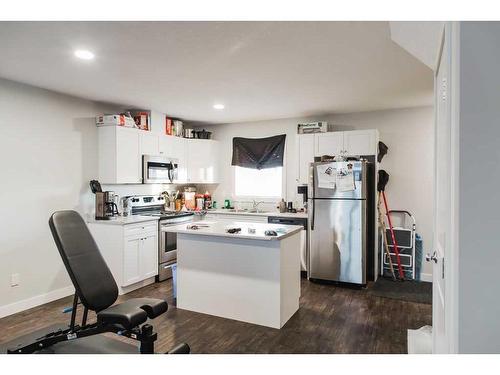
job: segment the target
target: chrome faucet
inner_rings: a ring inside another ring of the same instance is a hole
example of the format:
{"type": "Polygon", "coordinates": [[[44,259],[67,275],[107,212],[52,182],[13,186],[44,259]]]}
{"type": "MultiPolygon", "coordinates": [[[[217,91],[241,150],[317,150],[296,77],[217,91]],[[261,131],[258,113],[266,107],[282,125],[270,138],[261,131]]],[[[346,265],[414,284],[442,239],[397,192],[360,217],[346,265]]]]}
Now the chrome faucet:
{"type": "Polygon", "coordinates": [[[258,206],[262,203],[266,203],[263,201],[259,201],[257,202],[256,200],[252,200],[253,208],[254,211],[258,211],[258,206]]]}

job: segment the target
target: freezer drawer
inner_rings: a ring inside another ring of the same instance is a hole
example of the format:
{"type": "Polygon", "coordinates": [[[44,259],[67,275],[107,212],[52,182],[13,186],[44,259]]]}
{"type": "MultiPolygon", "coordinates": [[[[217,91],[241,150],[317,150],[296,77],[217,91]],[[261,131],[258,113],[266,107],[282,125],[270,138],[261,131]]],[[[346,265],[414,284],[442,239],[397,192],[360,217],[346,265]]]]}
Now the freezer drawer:
{"type": "Polygon", "coordinates": [[[332,200],[322,199],[310,201],[313,206],[310,210],[310,215],[314,215],[314,221],[311,217],[309,221],[313,223],[310,233],[309,268],[309,278],[366,285],[366,267],[365,263],[366,255],[366,200],[332,200]]]}

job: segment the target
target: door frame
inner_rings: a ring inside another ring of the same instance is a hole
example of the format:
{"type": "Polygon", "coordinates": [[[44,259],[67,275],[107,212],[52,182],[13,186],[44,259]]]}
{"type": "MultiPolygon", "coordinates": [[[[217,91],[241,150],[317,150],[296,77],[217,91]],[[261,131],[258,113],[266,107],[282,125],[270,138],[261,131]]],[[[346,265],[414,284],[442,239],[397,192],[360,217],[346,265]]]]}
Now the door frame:
{"type": "MultiPolygon", "coordinates": [[[[438,69],[442,58],[446,58],[448,62],[448,87],[449,107],[448,120],[450,124],[450,159],[451,169],[450,226],[450,247],[444,260],[444,275],[446,288],[445,299],[445,327],[447,343],[447,353],[458,353],[458,264],[459,238],[458,233],[459,219],[459,142],[460,130],[459,126],[460,92],[460,58],[460,22],[445,22],[442,34],[436,67],[434,74],[434,102],[435,136],[437,127],[437,100],[439,100],[439,91],[437,79],[438,69]],[[442,56],[445,37],[448,38],[448,52],[447,56],[442,56]]],[[[437,163],[434,165],[434,200],[436,200],[437,182],[437,163]]],[[[434,204],[434,228],[436,228],[436,204],[434,204]]],[[[436,346],[433,337],[433,353],[436,346]]],[[[437,147],[436,138],[434,139],[435,147],[437,147]]]]}

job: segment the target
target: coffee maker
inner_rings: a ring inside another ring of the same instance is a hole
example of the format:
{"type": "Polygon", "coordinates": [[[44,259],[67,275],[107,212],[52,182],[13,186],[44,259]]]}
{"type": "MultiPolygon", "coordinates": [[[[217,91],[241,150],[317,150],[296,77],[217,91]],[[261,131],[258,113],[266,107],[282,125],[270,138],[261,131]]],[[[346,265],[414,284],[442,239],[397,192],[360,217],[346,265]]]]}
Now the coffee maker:
{"type": "Polygon", "coordinates": [[[90,186],[92,191],[95,195],[95,220],[109,220],[119,215],[118,209],[116,201],[118,197],[115,193],[111,191],[107,191],[103,192],[100,183],[96,180],[90,181],[90,186]]]}

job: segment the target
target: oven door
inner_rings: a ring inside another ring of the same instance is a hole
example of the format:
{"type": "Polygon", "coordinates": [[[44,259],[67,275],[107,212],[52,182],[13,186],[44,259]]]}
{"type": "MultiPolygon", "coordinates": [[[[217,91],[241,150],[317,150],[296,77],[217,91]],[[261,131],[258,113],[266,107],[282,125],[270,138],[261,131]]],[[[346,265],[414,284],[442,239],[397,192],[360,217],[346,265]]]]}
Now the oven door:
{"type": "Polygon", "coordinates": [[[177,225],[181,223],[193,221],[193,216],[187,216],[189,217],[184,217],[172,219],[168,219],[168,221],[162,223],[160,220],[160,226],[159,233],[160,237],[159,250],[159,263],[171,263],[177,259],[177,234],[173,232],[168,232],[168,227],[173,225],[177,225]]]}

